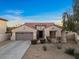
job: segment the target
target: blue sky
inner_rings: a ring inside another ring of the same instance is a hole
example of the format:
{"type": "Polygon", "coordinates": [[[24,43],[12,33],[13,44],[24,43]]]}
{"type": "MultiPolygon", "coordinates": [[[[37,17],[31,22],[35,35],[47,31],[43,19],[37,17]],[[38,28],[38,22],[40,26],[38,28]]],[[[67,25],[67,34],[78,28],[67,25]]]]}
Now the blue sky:
{"type": "Polygon", "coordinates": [[[41,22],[42,21],[47,22],[51,22],[52,21],[53,22],[60,21],[62,17],[63,12],[68,11],[69,12],[71,10],[72,6],[72,0],[0,0],[0,17],[7,19],[11,22],[12,22],[16,21],[14,22],[19,21],[21,23],[20,21],[25,22],[41,22]]]}

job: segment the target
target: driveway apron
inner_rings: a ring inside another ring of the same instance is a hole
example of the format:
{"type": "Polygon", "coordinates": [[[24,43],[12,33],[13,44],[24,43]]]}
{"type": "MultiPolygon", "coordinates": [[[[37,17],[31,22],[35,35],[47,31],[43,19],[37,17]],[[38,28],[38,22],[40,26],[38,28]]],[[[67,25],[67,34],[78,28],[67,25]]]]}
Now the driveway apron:
{"type": "Polygon", "coordinates": [[[16,41],[5,45],[0,48],[0,59],[21,59],[24,54],[29,47],[31,43],[30,41],[16,41]]]}

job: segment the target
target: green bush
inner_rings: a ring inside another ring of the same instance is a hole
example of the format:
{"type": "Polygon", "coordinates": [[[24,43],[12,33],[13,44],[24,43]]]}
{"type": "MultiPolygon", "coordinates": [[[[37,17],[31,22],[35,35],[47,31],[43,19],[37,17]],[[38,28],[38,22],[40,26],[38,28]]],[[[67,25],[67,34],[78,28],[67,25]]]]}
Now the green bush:
{"type": "Polygon", "coordinates": [[[79,59],[79,53],[75,53],[74,56],[75,54],[75,59],[79,59]]]}
{"type": "Polygon", "coordinates": [[[43,46],[43,50],[46,51],[47,51],[47,47],[45,46],[43,46]]]}
{"type": "Polygon", "coordinates": [[[74,53],[75,59],[79,59],[79,51],[77,50],[76,49],[74,53]]]}
{"type": "Polygon", "coordinates": [[[37,40],[31,40],[31,44],[37,44],[37,40]]]}
{"type": "Polygon", "coordinates": [[[52,38],[48,37],[47,38],[48,43],[52,43],[51,39],[52,38]]]}
{"type": "Polygon", "coordinates": [[[57,46],[58,49],[62,49],[62,46],[57,46]]]}
{"type": "Polygon", "coordinates": [[[49,43],[53,42],[49,39],[47,39],[48,43],[49,43]]]}
{"type": "Polygon", "coordinates": [[[44,40],[40,40],[40,44],[41,42],[42,44],[46,42],[45,39],[44,40]]]}
{"type": "Polygon", "coordinates": [[[65,53],[70,55],[74,56],[74,48],[69,48],[65,50],[65,53]]]}

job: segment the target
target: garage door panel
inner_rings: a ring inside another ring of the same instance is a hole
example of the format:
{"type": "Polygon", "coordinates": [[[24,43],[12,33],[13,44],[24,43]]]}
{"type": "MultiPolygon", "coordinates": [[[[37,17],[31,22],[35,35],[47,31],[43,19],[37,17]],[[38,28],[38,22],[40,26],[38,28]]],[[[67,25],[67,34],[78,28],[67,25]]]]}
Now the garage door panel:
{"type": "Polygon", "coordinates": [[[31,32],[17,32],[16,35],[16,40],[32,40],[33,38],[33,33],[31,32]]]}

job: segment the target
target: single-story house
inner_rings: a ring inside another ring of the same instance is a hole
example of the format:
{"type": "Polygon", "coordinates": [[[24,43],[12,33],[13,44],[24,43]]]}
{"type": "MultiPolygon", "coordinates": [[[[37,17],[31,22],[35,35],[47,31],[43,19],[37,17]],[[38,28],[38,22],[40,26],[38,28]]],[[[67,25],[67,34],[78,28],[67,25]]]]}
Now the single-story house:
{"type": "Polygon", "coordinates": [[[45,38],[47,37],[56,38],[57,37],[61,37],[62,33],[61,35],[62,29],[62,27],[54,24],[55,23],[26,23],[22,25],[13,29],[12,30],[12,35],[11,40],[32,40],[37,39],[37,40],[41,38],[47,39],[45,38]]]}

